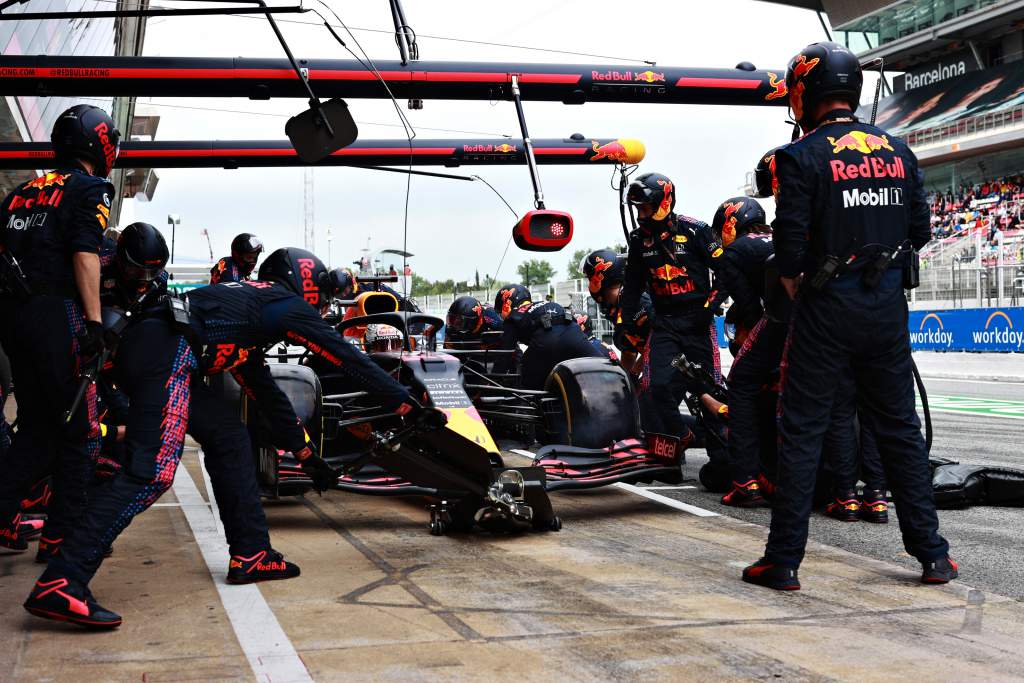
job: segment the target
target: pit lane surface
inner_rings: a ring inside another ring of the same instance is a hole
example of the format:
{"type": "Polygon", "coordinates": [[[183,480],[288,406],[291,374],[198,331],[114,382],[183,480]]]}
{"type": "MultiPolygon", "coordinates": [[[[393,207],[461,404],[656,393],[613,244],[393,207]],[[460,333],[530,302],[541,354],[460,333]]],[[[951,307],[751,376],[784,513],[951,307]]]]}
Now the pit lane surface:
{"type": "MultiPolygon", "coordinates": [[[[924,377],[925,385],[930,397],[934,434],[932,455],[965,463],[1009,467],[1024,470],[1024,382],[1015,382],[924,377]]],[[[1024,573],[1021,569],[1024,558],[1024,510],[1017,508],[974,507],[966,510],[943,510],[939,512],[941,532],[950,542],[953,555],[960,563],[962,579],[972,586],[1024,600],[1024,573]]],[[[812,539],[860,555],[915,569],[920,565],[903,550],[894,510],[890,503],[890,524],[842,523],[817,513],[811,518],[810,533],[812,539]]],[[[660,494],[728,516],[761,525],[768,524],[769,510],[740,510],[719,504],[720,495],[696,489],[658,489],[660,494]]],[[[695,479],[700,466],[707,461],[703,451],[689,451],[685,477],[695,479]]]]}
{"type": "Polygon", "coordinates": [[[426,515],[420,502],[336,494],[267,504],[275,546],[303,567],[302,578],[242,588],[223,585],[225,557],[209,550],[220,541],[195,450],[189,451],[174,488],[127,530],[92,586],[100,602],[122,613],[126,624],[116,633],[91,633],[29,617],[19,606],[40,569],[26,555],[0,557],[0,679],[74,681],[321,680],[476,680],[490,676],[513,680],[874,680],[882,670],[886,680],[976,680],[1013,680],[1019,675],[1017,652],[1024,627],[1019,602],[962,584],[936,588],[919,586],[914,571],[816,544],[802,570],[804,591],[785,595],[739,582],[739,569],[759,554],[766,529],[724,516],[698,517],[617,488],[552,496],[565,525],[563,532],[507,537],[481,535],[435,538],[426,534],[426,515]]]}

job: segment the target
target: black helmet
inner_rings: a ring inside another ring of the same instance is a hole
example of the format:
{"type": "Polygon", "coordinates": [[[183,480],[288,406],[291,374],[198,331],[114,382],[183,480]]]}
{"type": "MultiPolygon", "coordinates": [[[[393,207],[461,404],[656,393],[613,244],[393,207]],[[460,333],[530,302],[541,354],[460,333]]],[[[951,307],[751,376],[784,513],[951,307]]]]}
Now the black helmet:
{"type": "Polygon", "coordinates": [[[250,275],[254,269],[259,256],[264,251],[264,245],[256,236],[250,233],[241,233],[232,240],[231,247],[231,255],[236,264],[246,277],[250,275]]]}
{"type": "Polygon", "coordinates": [[[635,205],[651,205],[656,208],[650,220],[659,221],[664,220],[675,206],[675,197],[674,186],[671,180],[662,174],[654,173],[648,173],[640,176],[630,184],[626,196],[629,203],[635,205]]]}
{"type": "Polygon", "coordinates": [[[811,128],[818,122],[811,119],[818,104],[827,99],[846,100],[854,111],[858,108],[863,82],[863,74],[857,57],[846,47],[834,42],[821,42],[808,45],[790,61],[786,76],[786,85],[789,95],[789,102],[794,118],[805,131],[811,128]]]}
{"type": "Polygon", "coordinates": [[[478,332],[484,323],[483,307],[480,301],[474,297],[465,294],[455,299],[447,311],[446,324],[450,331],[457,333],[469,334],[478,332]]]}
{"type": "Polygon", "coordinates": [[[92,105],[81,104],[72,107],[61,114],[54,124],[51,135],[51,141],[56,160],[63,163],[68,163],[78,159],[89,161],[94,167],[92,175],[104,178],[108,176],[118,156],[121,134],[117,129],[113,120],[105,111],[92,105]]]}
{"type": "Polygon", "coordinates": [[[757,164],[754,171],[754,197],[760,198],[773,197],[777,189],[776,166],[775,154],[782,146],[773,149],[762,155],[757,164]]]}
{"type": "Polygon", "coordinates": [[[495,309],[503,320],[507,318],[512,312],[523,305],[532,301],[532,296],[528,289],[521,284],[511,284],[505,286],[498,290],[495,300],[495,309]]]}
{"type": "Polygon", "coordinates": [[[625,259],[614,251],[609,249],[601,249],[589,253],[581,262],[580,269],[588,280],[590,295],[597,295],[606,286],[618,284],[623,281],[625,273],[625,259]]]}
{"type": "Polygon", "coordinates": [[[335,268],[329,272],[330,284],[335,296],[345,299],[353,296],[359,292],[358,280],[349,268],[335,268]]]}
{"type": "Polygon", "coordinates": [[[302,297],[312,306],[319,311],[328,305],[333,295],[331,279],[325,266],[319,258],[307,250],[292,247],[278,249],[270,254],[262,263],[259,270],[259,280],[278,282],[286,286],[296,294],[302,297]]]}
{"type": "Polygon", "coordinates": [[[115,252],[115,261],[119,281],[127,291],[136,291],[157,279],[165,269],[169,258],[169,251],[164,238],[158,229],[147,223],[137,222],[129,225],[120,233],[115,252]]]}
{"type": "Polygon", "coordinates": [[[728,246],[738,237],[749,232],[753,226],[762,226],[766,224],[766,215],[760,204],[753,198],[742,196],[732,198],[721,204],[715,214],[712,224],[712,230],[723,246],[728,246]]]}

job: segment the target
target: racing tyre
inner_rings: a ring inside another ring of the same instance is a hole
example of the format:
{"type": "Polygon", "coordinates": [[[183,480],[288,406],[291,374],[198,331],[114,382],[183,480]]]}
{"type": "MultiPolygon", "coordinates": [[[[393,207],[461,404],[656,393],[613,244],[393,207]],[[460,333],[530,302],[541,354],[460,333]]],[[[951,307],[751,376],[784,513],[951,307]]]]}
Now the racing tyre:
{"type": "Polygon", "coordinates": [[[565,444],[585,448],[603,448],[618,441],[639,436],[639,408],[627,374],[621,367],[604,358],[577,358],[559,363],[548,376],[545,388],[554,401],[550,401],[551,409],[546,411],[547,443],[565,444]]]}

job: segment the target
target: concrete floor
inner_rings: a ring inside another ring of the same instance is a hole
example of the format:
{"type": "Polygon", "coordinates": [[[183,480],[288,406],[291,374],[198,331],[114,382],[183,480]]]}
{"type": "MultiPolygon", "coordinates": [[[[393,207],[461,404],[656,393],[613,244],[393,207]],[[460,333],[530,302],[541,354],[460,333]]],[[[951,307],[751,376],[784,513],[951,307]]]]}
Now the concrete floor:
{"type": "MultiPolygon", "coordinates": [[[[1019,680],[1019,645],[1024,634],[1024,613],[1015,599],[957,584],[939,588],[919,585],[915,571],[815,544],[802,570],[803,591],[784,594],[740,583],[739,568],[759,556],[766,529],[725,516],[697,517],[616,488],[553,497],[566,526],[561,532],[510,537],[476,536],[430,537],[422,502],[336,494],[267,504],[275,546],[303,567],[300,579],[261,585],[252,605],[228,599],[241,588],[223,586],[223,570],[208,570],[191,525],[171,492],[124,533],[92,587],[101,603],[124,614],[125,624],[117,633],[92,633],[30,617],[19,606],[39,570],[28,555],[0,557],[0,681],[57,681],[388,680],[666,680],[907,681],[1019,680]],[[265,601],[296,654],[297,669],[280,676],[264,673],[265,660],[247,657],[238,635],[265,601]]],[[[205,490],[194,451],[184,460],[200,493],[205,490]]]]}

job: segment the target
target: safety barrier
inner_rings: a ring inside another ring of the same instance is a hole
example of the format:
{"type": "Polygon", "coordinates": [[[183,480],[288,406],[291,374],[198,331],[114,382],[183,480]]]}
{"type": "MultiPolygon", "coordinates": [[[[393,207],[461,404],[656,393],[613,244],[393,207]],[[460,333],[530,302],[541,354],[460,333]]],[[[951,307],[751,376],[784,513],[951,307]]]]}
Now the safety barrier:
{"type": "Polygon", "coordinates": [[[1024,352],[1024,307],[1005,307],[1001,308],[982,308],[910,312],[909,327],[911,347],[916,350],[986,352],[1024,352]]]}

